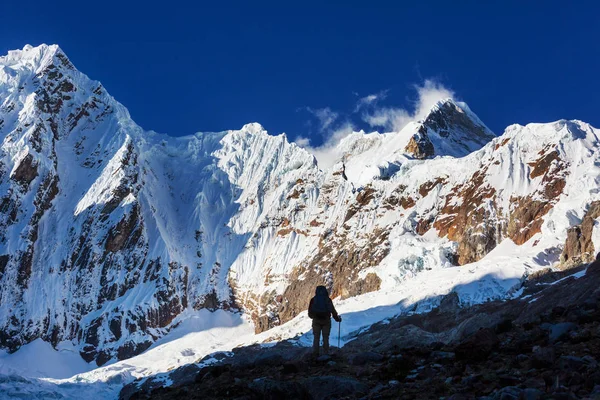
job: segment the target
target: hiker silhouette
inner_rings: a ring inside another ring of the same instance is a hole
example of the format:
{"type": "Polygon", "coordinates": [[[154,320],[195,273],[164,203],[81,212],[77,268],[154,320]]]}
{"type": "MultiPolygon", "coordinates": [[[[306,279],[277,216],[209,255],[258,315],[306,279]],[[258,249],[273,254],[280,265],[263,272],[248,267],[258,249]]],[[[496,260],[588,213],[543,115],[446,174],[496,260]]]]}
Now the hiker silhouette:
{"type": "Polygon", "coordinates": [[[323,340],[323,349],[325,354],[328,354],[329,350],[329,337],[331,329],[331,315],[338,322],[342,322],[342,319],[338,314],[329,296],[329,294],[325,286],[316,286],[315,296],[310,301],[308,309],[308,315],[312,320],[312,326],[314,338],[313,343],[313,355],[318,356],[319,352],[320,337],[322,334],[323,340]]]}

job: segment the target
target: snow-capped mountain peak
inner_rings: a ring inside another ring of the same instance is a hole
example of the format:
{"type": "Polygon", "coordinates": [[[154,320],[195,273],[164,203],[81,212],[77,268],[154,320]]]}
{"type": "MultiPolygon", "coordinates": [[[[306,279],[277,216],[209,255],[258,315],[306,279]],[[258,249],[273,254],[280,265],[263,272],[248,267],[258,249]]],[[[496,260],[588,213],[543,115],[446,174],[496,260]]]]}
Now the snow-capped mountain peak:
{"type": "MultiPolygon", "coordinates": [[[[426,269],[439,272],[463,263],[484,270],[495,248],[513,249],[512,242],[531,265],[541,265],[540,251],[554,257],[569,228],[598,195],[589,189],[600,181],[596,163],[599,157],[597,130],[577,121],[510,127],[497,138],[465,104],[448,99],[436,103],[427,115],[396,132],[352,133],[337,144],[333,168],[321,170],[310,152],[288,141],[285,135],[272,136],[258,123],[245,124],[241,129],[176,137],[143,131],[99,83],[78,72],[58,47],[44,45],[11,52],[0,60],[0,345],[12,351],[40,337],[54,346],[70,343],[86,360],[101,364],[141,353],[196,311],[222,309],[246,312],[259,332],[287,322],[303,312],[316,284],[326,284],[334,297],[347,298],[379,290],[391,290],[426,269]]],[[[468,302],[506,295],[510,288],[493,284],[492,292],[469,294],[468,302]]]]}
{"type": "Polygon", "coordinates": [[[41,71],[54,61],[58,57],[67,59],[65,54],[59,47],[58,45],[49,45],[43,44],[36,47],[29,45],[25,45],[22,50],[15,50],[9,51],[7,55],[0,57],[0,65],[14,69],[21,69],[25,68],[30,69],[37,73],[41,71]]]}
{"type": "Polygon", "coordinates": [[[445,99],[436,103],[425,118],[419,122],[420,126],[418,130],[419,137],[414,139],[417,143],[421,143],[429,139],[433,148],[432,151],[434,155],[449,155],[457,157],[463,156],[479,149],[495,137],[493,133],[465,103],[455,101],[451,99],[445,99]]]}

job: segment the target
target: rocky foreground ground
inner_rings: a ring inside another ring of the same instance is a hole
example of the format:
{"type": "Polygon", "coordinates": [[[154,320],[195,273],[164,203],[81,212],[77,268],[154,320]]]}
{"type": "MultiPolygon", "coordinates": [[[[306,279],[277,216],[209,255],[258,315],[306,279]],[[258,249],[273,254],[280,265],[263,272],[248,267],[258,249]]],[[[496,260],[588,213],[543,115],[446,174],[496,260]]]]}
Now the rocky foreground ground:
{"type": "Polygon", "coordinates": [[[505,302],[491,302],[473,307],[461,308],[457,296],[452,294],[445,297],[438,308],[427,314],[399,317],[386,323],[377,324],[331,355],[312,360],[309,349],[296,346],[292,341],[283,341],[270,348],[253,346],[236,349],[232,354],[217,354],[210,357],[222,358],[219,362],[204,368],[191,365],[173,371],[169,377],[172,384],[167,387],[157,379],[149,379],[128,385],[121,392],[121,399],[401,399],[496,399],[500,400],[525,399],[600,399],[600,261],[588,266],[560,273],[538,274],[525,282],[522,297],[505,302]]]}

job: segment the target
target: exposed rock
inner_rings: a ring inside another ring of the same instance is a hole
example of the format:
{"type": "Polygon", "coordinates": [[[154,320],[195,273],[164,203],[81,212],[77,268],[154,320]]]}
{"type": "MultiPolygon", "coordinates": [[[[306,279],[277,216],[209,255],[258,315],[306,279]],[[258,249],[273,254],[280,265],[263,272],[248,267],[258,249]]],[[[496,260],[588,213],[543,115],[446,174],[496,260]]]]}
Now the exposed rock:
{"type": "Polygon", "coordinates": [[[494,150],[498,150],[501,147],[505,146],[510,140],[510,138],[505,138],[500,142],[495,144],[497,145],[494,146],[494,150]]]}
{"type": "Polygon", "coordinates": [[[503,219],[496,214],[497,210],[495,202],[496,192],[494,188],[484,184],[484,179],[488,166],[476,172],[466,184],[455,186],[447,196],[443,207],[433,225],[439,232],[440,237],[447,236],[450,240],[458,242],[457,263],[462,265],[479,260],[495,247],[504,235],[506,227],[503,219]],[[482,207],[482,203],[488,205],[488,207],[482,207]],[[455,198],[462,199],[457,203],[455,198]],[[496,211],[490,213],[490,209],[496,211]]]}
{"type": "Polygon", "coordinates": [[[356,353],[349,357],[348,362],[352,365],[357,365],[355,366],[363,365],[368,363],[379,362],[383,361],[384,357],[380,354],[375,352],[364,352],[360,353],[356,353]]]}
{"type": "Polygon", "coordinates": [[[560,324],[551,325],[549,335],[549,340],[552,342],[558,341],[567,335],[571,331],[576,328],[575,324],[570,322],[558,323],[560,324]]]}
{"type": "Polygon", "coordinates": [[[457,359],[466,360],[483,360],[499,345],[499,340],[495,333],[490,329],[482,329],[477,332],[462,342],[456,347],[455,351],[457,359]]]}
{"type": "Polygon", "coordinates": [[[548,348],[536,346],[532,350],[532,366],[535,368],[544,368],[553,365],[556,357],[555,352],[553,348],[548,348]]]}
{"type": "MultiPolygon", "coordinates": [[[[370,272],[363,279],[359,275],[362,270],[377,265],[390,250],[386,245],[388,232],[378,229],[369,239],[364,247],[358,248],[354,247],[352,242],[347,242],[342,238],[330,238],[327,245],[320,246],[320,250],[309,262],[307,266],[295,269],[292,273],[290,279],[290,284],[285,290],[279,303],[273,294],[265,294],[259,302],[264,309],[269,309],[270,304],[271,316],[264,315],[261,309],[252,314],[256,332],[258,333],[290,320],[301,312],[307,309],[309,300],[313,296],[316,285],[328,285],[332,299],[339,296],[344,298],[374,291],[379,289],[382,280],[375,274],[370,272]],[[298,278],[303,275],[303,279],[298,278]]],[[[360,200],[366,203],[371,195],[366,191],[365,195],[360,200]]]]}
{"type": "Polygon", "coordinates": [[[513,386],[509,386],[501,389],[493,396],[493,400],[517,400],[521,399],[523,389],[513,386]]]}
{"type": "Polygon", "coordinates": [[[310,396],[314,399],[337,399],[345,397],[351,397],[356,398],[366,394],[368,391],[368,386],[358,380],[350,378],[335,376],[317,376],[308,378],[303,381],[303,385],[310,396]]]}
{"type": "Polygon", "coordinates": [[[429,231],[433,222],[433,218],[429,218],[425,219],[420,219],[417,223],[415,229],[416,233],[422,236],[427,232],[429,231]]]}
{"type": "Polygon", "coordinates": [[[454,360],[456,356],[454,352],[438,351],[433,351],[431,354],[432,359],[436,361],[445,360],[454,360]]]}
{"type": "Polygon", "coordinates": [[[264,352],[259,354],[258,354],[254,361],[254,366],[278,366],[284,364],[284,356],[280,353],[270,353],[264,352]]]}
{"type": "Polygon", "coordinates": [[[19,163],[17,167],[14,171],[11,178],[22,185],[23,187],[27,187],[38,175],[38,167],[31,154],[27,154],[19,163]]]}
{"type": "MultiPolygon", "coordinates": [[[[117,349],[117,353],[116,355],[119,360],[124,360],[130,358],[143,352],[147,349],[152,345],[152,341],[146,341],[139,343],[129,341],[117,349]]],[[[102,365],[99,360],[97,365],[101,366],[102,365]]]]}
{"type": "Polygon", "coordinates": [[[595,258],[596,250],[592,241],[592,232],[594,228],[595,221],[600,215],[600,201],[593,201],[584,216],[581,224],[571,227],[567,232],[567,237],[563,251],[560,257],[561,267],[565,269],[584,263],[592,262],[595,258]]]}
{"type": "Polygon", "coordinates": [[[106,241],[105,247],[107,252],[115,252],[123,250],[129,245],[137,243],[142,234],[142,228],[138,212],[138,206],[135,204],[129,216],[125,216],[114,228],[109,231],[106,241]]]}
{"type": "Polygon", "coordinates": [[[467,149],[469,148],[465,141],[473,142],[481,146],[488,143],[495,135],[479,122],[469,117],[464,110],[452,101],[444,101],[435,108],[426,118],[423,122],[423,126],[439,134],[440,137],[447,140],[451,140],[467,149]],[[451,131],[462,132],[462,134],[455,137],[451,136],[451,131]]]}
{"type": "Polygon", "coordinates": [[[0,280],[4,273],[7,265],[10,259],[10,255],[2,254],[4,255],[0,255],[0,280]]]}
{"type": "Polygon", "coordinates": [[[322,363],[326,363],[330,362],[332,358],[331,356],[327,354],[324,354],[317,357],[316,361],[322,363]]]}
{"type": "Polygon", "coordinates": [[[344,346],[348,351],[361,352],[373,351],[379,353],[396,353],[406,349],[428,347],[440,341],[439,335],[433,332],[427,331],[411,324],[399,327],[389,326],[389,331],[394,333],[381,335],[381,332],[374,337],[370,338],[368,333],[365,334],[360,342],[351,342],[344,346]]]}
{"type": "Polygon", "coordinates": [[[434,147],[432,143],[427,134],[427,131],[425,127],[422,126],[416,134],[412,136],[404,150],[408,154],[412,155],[415,159],[424,159],[432,157],[434,154],[434,147]]]}
{"type": "Polygon", "coordinates": [[[285,398],[291,398],[302,399],[307,397],[304,387],[296,382],[273,380],[275,379],[259,378],[249,384],[249,388],[259,394],[264,399],[277,400],[285,398]]]}
{"type": "Polygon", "coordinates": [[[531,237],[540,232],[543,221],[542,217],[552,208],[551,202],[534,200],[532,196],[526,197],[515,197],[511,198],[511,203],[513,204],[512,211],[508,225],[507,234],[517,245],[521,245],[528,241],[531,237]]]}
{"type": "Polygon", "coordinates": [[[408,209],[412,207],[416,204],[414,199],[411,197],[401,197],[399,201],[399,203],[404,209],[408,209]]]}
{"type": "Polygon", "coordinates": [[[432,190],[439,185],[442,185],[446,183],[446,178],[442,177],[439,177],[434,180],[430,181],[428,181],[420,185],[418,193],[423,197],[426,197],[429,193],[432,190]]]}
{"type": "Polygon", "coordinates": [[[529,164],[532,168],[530,174],[530,178],[533,179],[539,176],[543,175],[549,170],[551,165],[553,161],[560,161],[559,155],[558,151],[554,150],[542,155],[538,160],[534,162],[529,164]]]}
{"type": "Polygon", "coordinates": [[[506,219],[503,210],[499,209],[496,203],[496,190],[483,182],[490,165],[484,166],[472,176],[469,182],[453,188],[446,198],[445,203],[433,225],[438,230],[441,237],[446,236],[451,240],[458,242],[457,261],[461,265],[477,261],[491,251],[505,237],[511,238],[516,244],[520,245],[528,241],[531,237],[540,232],[544,217],[552,208],[562,193],[566,182],[567,164],[560,159],[554,151],[540,157],[536,162],[530,164],[533,168],[533,179],[542,176],[543,187],[533,194],[525,197],[511,196],[511,208],[506,219]]]}
{"type": "Polygon", "coordinates": [[[523,390],[522,395],[522,399],[525,400],[536,400],[541,399],[544,393],[540,390],[535,388],[527,388],[523,390]]]}

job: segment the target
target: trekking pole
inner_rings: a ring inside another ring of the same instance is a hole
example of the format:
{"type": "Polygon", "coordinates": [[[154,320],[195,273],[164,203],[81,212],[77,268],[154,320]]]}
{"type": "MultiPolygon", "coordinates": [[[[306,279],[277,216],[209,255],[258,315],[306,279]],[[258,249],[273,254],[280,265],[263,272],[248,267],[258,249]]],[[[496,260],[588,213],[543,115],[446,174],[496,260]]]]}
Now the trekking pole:
{"type": "Polygon", "coordinates": [[[338,324],[338,350],[340,347],[340,339],[341,325],[341,321],[339,321],[338,324]]]}

